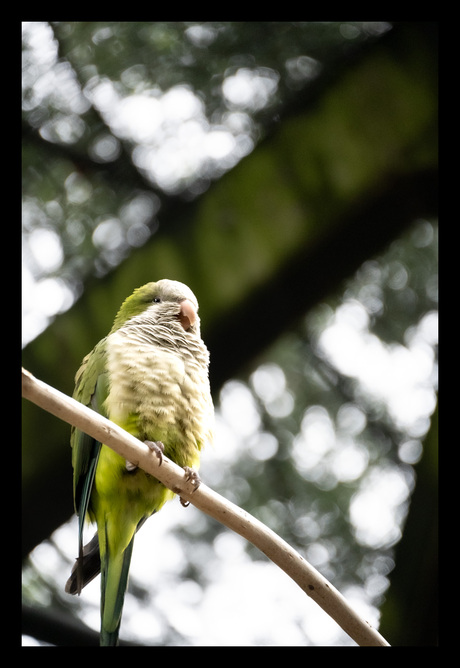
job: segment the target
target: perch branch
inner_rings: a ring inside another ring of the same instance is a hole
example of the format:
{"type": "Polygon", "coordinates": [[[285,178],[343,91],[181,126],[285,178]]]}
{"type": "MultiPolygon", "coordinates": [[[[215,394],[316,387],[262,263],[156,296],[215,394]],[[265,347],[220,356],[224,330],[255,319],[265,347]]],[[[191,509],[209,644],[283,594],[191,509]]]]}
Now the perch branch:
{"type": "Polygon", "coordinates": [[[161,465],[146,445],[104,417],[41,381],[22,369],[22,396],[40,407],[97,439],[113,449],[126,459],[155,477],[185,500],[248,540],[291,577],[309,597],[313,599],[360,646],[388,646],[387,642],[378,632],[359,616],[342,595],[314,568],[299,554],[275,533],[255,518],[202,483],[196,490],[193,483],[186,480],[183,469],[164,456],[161,465]]]}

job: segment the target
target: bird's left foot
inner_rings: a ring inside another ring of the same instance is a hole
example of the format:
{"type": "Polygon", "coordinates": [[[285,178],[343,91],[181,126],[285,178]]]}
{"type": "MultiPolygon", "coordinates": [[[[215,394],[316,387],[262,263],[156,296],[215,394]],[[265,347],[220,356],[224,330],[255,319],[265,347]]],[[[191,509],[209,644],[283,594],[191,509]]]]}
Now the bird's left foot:
{"type": "MultiPolygon", "coordinates": [[[[193,469],[188,466],[184,467],[185,477],[186,482],[192,482],[194,486],[193,493],[197,490],[201,483],[201,480],[197,472],[193,469]]],[[[180,496],[180,501],[182,506],[186,507],[191,503],[185,500],[180,496]]]]}

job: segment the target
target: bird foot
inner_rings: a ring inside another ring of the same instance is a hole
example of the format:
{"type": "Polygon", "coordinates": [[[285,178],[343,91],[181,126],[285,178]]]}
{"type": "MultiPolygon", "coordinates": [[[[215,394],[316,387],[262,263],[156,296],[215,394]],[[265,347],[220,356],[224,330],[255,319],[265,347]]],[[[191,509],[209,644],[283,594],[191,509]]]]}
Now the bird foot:
{"type": "Polygon", "coordinates": [[[164,448],[164,444],[160,441],[154,442],[148,440],[144,441],[144,442],[154,454],[158,457],[159,461],[159,465],[161,466],[163,459],[164,448]]]}
{"type": "MultiPolygon", "coordinates": [[[[151,451],[155,453],[159,460],[159,465],[161,465],[163,457],[164,447],[163,443],[159,441],[155,442],[149,441],[147,440],[143,442],[148,446],[151,451]]],[[[126,471],[130,472],[134,471],[139,467],[127,460],[126,461],[126,471]]]]}
{"type": "MultiPolygon", "coordinates": [[[[201,483],[201,480],[198,473],[193,469],[188,466],[184,467],[185,477],[186,482],[192,482],[194,485],[193,493],[197,490],[201,483]]],[[[183,507],[187,507],[190,503],[189,501],[185,500],[180,496],[180,502],[183,507]]]]}

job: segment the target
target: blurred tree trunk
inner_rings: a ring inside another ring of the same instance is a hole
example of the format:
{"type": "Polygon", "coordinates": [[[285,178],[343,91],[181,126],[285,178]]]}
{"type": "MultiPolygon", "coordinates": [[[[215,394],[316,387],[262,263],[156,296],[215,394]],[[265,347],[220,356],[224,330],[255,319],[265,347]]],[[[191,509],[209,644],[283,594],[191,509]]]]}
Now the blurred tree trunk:
{"type": "Polygon", "coordinates": [[[391,585],[381,610],[382,615],[380,631],[392,646],[438,646],[438,444],[438,408],[432,416],[430,429],[425,439],[423,456],[416,468],[416,486],[411,501],[409,513],[402,538],[396,549],[395,556],[395,569],[390,575],[391,585]]]}

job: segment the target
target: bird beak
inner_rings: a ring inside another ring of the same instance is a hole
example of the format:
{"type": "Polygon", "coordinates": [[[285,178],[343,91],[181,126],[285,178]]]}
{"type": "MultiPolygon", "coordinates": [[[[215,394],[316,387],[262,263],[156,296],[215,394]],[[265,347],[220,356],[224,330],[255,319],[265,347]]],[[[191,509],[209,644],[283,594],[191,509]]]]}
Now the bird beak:
{"type": "Polygon", "coordinates": [[[180,302],[180,307],[179,320],[183,328],[187,331],[196,322],[197,316],[197,310],[193,303],[190,300],[186,299],[180,302]]]}

